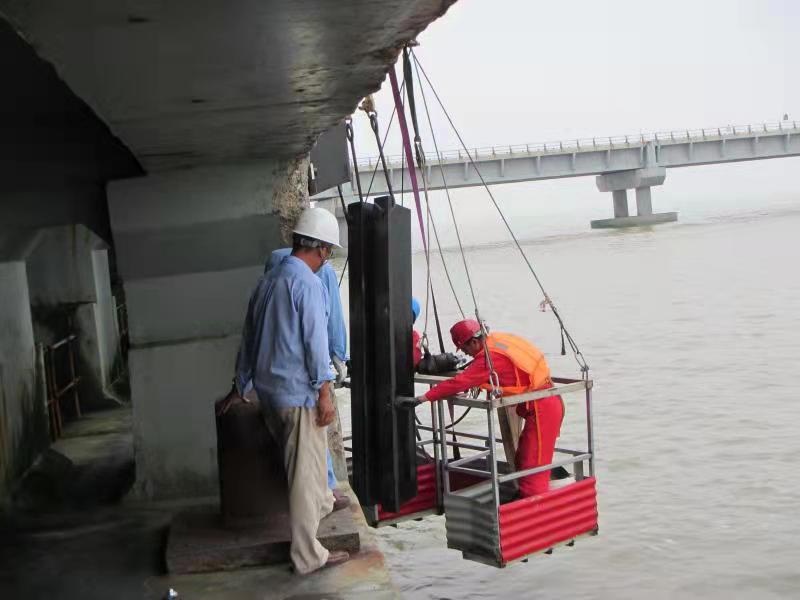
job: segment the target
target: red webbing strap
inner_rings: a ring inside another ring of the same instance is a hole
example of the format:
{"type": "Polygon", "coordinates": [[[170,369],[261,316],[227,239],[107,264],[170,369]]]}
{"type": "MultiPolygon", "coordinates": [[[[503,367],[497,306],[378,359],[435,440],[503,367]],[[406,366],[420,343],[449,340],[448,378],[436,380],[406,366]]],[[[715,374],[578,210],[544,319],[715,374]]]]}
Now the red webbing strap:
{"type": "MultiPolygon", "coordinates": [[[[394,65],[389,71],[389,77],[402,138],[403,146],[414,196],[420,230],[424,249],[427,255],[428,251],[419,192],[419,188],[417,180],[415,163],[412,155],[410,138],[405,116],[404,108],[394,68],[394,65]]],[[[440,351],[444,352],[443,342],[438,319],[438,312],[435,307],[435,296],[434,298],[434,314],[436,319],[437,331],[439,337],[440,351]]],[[[449,400],[448,405],[452,424],[455,420],[454,404],[449,400]]],[[[454,446],[454,457],[460,458],[460,447],[454,446]]],[[[455,432],[452,439],[456,439],[455,432]]]]}
{"type": "Polygon", "coordinates": [[[418,221],[422,238],[423,246],[426,253],[428,252],[423,219],[422,210],[416,173],[415,163],[412,155],[410,139],[406,121],[404,108],[396,76],[394,66],[389,71],[389,77],[402,138],[403,148],[410,178],[417,211],[418,221]]]}

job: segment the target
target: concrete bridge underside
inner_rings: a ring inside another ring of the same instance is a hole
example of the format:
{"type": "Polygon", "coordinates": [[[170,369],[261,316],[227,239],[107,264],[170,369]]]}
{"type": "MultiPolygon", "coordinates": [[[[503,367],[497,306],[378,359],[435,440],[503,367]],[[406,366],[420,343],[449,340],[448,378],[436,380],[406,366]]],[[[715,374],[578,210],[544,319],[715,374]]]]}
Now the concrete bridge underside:
{"type": "MultiPolygon", "coordinates": [[[[122,282],[130,321],[130,365],[137,467],[137,489],[143,496],[163,498],[216,493],[216,462],[213,401],[229,390],[244,308],[269,251],[286,243],[282,236],[307,202],[306,156],[319,134],[349,115],[362,97],[377,90],[403,45],[445,12],[454,0],[355,0],[345,3],[322,0],[212,0],[208,2],[28,1],[0,0],[0,59],[5,80],[0,105],[0,262],[18,259],[2,251],[4,230],[83,223],[110,245],[111,279],[122,282]]],[[[47,440],[30,443],[27,417],[4,423],[4,414],[26,415],[32,400],[16,391],[36,386],[35,366],[6,360],[33,346],[33,327],[23,327],[19,338],[0,339],[0,397],[6,405],[0,412],[0,494],[47,440]]],[[[13,268],[17,304],[0,304],[0,320],[32,319],[22,263],[13,268]]]]}

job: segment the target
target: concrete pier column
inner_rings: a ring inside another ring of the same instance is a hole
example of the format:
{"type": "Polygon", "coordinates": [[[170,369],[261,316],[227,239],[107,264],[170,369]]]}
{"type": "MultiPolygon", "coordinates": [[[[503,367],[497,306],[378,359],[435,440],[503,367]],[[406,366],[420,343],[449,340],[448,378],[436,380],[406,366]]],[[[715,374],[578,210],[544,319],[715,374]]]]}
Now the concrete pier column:
{"type": "Polygon", "coordinates": [[[652,209],[651,186],[663,184],[666,174],[665,167],[654,166],[655,160],[655,150],[651,143],[647,145],[645,156],[645,167],[631,170],[610,172],[597,176],[596,183],[599,191],[612,193],[614,208],[614,218],[594,220],[590,223],[592,228],[619,228],[649,225],[677,221],[677,213],[671,212],[654,214],[652,209]],[[637,216],[630,216],[627,201],[627,193],[629,189],[636,189],[637,216]]]}
{"type": "Polygon", "coordinates": [[[621,217],[628,217],[629,213],[627,193],[627,189],[622,189],[620,190],[614,190],[612,193],[614,208],[614,216],[618,218],[621,217]]]}
{"type": "Polygon", "coordinates": [[[243,320],[250,295],[272,250],[285,245],[280,232],[289,230],[305,199],[293,169],[282,163],[256,162],[152,174],[145,177],[112,182],[108,188],[109,208],[119,270],[123,280],[128,308],[130,340],[129,364],[133,410],[136,465],[135,492],[141,497],[156,499],[216,495],[217,476],[214,402],[230,391],[243,320]]]}
{"type": "Polygon", "coordinates": [[[636,188],[636,193],[637,215],[640,216],[648,216],[653,214],[651,194],[651,189],[648,185],[647,187],[640,187],[636,188]]]}

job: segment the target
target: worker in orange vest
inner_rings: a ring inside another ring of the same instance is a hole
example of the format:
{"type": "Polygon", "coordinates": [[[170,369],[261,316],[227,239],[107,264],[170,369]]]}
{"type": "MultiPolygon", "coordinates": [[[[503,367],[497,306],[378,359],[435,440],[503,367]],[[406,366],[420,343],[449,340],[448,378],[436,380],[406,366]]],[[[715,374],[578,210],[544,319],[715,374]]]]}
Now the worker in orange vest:
{"type": "MultiPolygon", "coordinates": [[[[434,401],[443,399],[476,387],[491,391],[490,372],[484,348],[488,349],[493,369],[497,374],[502,395],[509,396],[552,387],[549,367],[542,353],[528,341],[516,335],[496,332],[484,337],[479,323],[471,318],[456,323],[450,330],[453,343],[460,350],[474,358],[471,364],[460,374],[431,388],[419,401],[434,401]]],[[[518,404],[516,410],[518,415],[524,418],[524,427],[520,437],[515,459],[516,470],[523,470],[551,463],[564,412],[561,396],[555,395],[534,401],[518,404]]],[[[550,471],[522,477],[519,482],[520,496],[525,497],[543,493],[549,489],[550,471]]]]}

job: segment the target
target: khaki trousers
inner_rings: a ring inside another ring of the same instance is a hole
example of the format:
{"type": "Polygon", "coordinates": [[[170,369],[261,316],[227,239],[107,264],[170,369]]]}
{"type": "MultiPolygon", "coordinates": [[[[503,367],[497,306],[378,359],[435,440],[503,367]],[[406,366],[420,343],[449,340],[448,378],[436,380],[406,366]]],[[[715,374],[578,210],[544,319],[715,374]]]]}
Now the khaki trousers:
{"type": "Polygon", "coordinates": [[[326,429],[316,426],[317,409],[301,408],[273,409],[262,406],[265,422],[271,434],[282,449],[288,485],[291,539],[290,557],[297,574],[307,574],[323,566],[327,561],[329,553],[316,538],[320,520],[333,511],[334,498],[327,484],[327,442],[326,429]]]}

